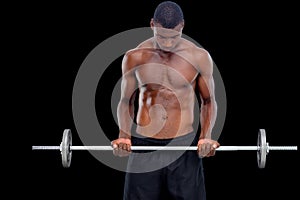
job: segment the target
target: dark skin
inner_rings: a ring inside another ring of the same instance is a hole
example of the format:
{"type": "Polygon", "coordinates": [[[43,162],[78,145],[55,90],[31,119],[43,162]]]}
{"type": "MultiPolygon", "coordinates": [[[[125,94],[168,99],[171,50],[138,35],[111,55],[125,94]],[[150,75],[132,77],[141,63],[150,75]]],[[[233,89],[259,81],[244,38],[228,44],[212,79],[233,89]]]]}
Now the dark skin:
{"type": "Polygon", "coordinates": [[[114,154],[118,156],[127,156],[131,151],[131,128],[133,121],[134,98],[139,98],[139,104],[137,114],[137,127],[136,132],[144,136],[160,139],[173,138],[187,134],[193,131],[195,93],[195,89],[198,89],[201,100],[201,107],[200,116],[201,130],[198,142],[198,155],[201,157],[207,157],[215,155],[215,150],[221,145],[216,141],[211,139],[211,133],[216,117],[217,106],[214,93],[213,66],[212,60],[208,52],[189,41],[181,37],[184,22],[182,22],[172,29],[166,29],[152,20],[150,24],[155,36],[141,43],[137,48],[127,51],[122,62],[122,75],[121,96],[118,108],[118,118],[120,130],[118,139],[112,141],[112,145],[114,149],[114,154]],[[136,97],[135,92],[138,88],[140,96],[136,97]]]}

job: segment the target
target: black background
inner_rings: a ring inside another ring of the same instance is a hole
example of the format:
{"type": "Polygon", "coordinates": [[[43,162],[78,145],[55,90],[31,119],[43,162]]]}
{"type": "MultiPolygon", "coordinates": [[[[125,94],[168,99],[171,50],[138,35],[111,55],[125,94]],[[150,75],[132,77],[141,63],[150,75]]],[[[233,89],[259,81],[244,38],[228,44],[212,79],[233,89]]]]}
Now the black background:
{"type": "MultiPolygon", "coordinates": [[[[32,199],[38,199],[46,197],[68,197],[73,198],[79,195],[89,198],[106,199],[121,199],[124,181],[124,173],[110,168],[96,160],[88,151],[74,151],[71,167],[67,169],[62,168],[59,151],[31,151],[31,145],[59,145],[64,128],[71,128],[73,132],[73,145],[82,145],[75,128],[72,113],[72,91],[77,72],[86,56],[102,41],[122,31],[140,27],[147,27],[159,1],[144,1],[114,1],[91,4],[79,2],[67,4],[34,4],[25,6],[34,8],[26,11],[21,19],[24,43],[24,53],[30,53],[26,58],[28,76],[23,83],[26,89],[22,97],[30,102],[25,107],[28,114],[23,120],[31,120],[26,126],[31,127],[28,148],[30,152],[30,173],[26,172],[27,180],[31,182],[29,192],[32,199]]],[[[177,1],[182,7],[185,17],[185,27],[183,32],[194,39],[209,51],[220,72],[224,82],[227,98],[227,114],[222,135],[219,139],[220,145],[256,145],[258,128],[265,128],[267,132],[267,140],[270,145],[298,145],[297,116],[298,108],[296,71],[298,66],[297,25],[295,6],[288,3],[283,4],[269,3],[262,4],[257,2],[222,3],[201,1],[177,1]]],[[[228,199],[242,199],[246,198],[265,199],[271,198],[286,199],[299,197],[295,180],[299,179],[299,157],[297,152],[271,151],[267,157],[266,169],[257,169],[256,151],[246,152],[237,152],[217,152],[215,157],[204,159],[207,194],[207,200],[219,198],[228,199]]],[[[114,83],[120,78],[120,59],[117,59],[107,70],[99,83],[97,98],[97,111],[102,114],[98,121],[111,138],[118,137],[118,128],[109,112],[103,112],[110,100],[110,92],[114,83]]]]}

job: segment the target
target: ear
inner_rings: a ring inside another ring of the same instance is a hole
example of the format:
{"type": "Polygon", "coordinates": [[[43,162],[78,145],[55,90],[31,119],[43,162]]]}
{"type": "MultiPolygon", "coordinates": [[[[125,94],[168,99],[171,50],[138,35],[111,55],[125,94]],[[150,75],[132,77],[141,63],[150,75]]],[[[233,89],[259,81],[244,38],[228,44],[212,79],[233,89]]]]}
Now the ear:
{"type": "Polygon", "coordinates": [[[182,28],[184,28],[185,23],[184,19],[181,23],[182,28]]]}
{"type": "Polygon", "coordinates": [[[150,22],[150,26],[153,31],[155,25],[154,24],[154,19],[152,18],[150,22]]]}

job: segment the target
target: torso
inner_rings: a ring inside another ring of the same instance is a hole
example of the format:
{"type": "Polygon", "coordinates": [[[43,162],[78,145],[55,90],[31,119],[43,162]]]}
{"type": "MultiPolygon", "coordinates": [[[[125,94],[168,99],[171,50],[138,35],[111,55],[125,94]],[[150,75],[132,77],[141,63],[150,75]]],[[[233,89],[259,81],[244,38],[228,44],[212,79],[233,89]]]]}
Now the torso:
{"type": "Polygon", "coordinates": [[[137,114],[137,122],[138,126],[136,132],[144,136],[162,139],[167,138],[172,138],[184,135],[193,131],[194,109],[195,95],[194,91],[197,78],[199,73],[194,63],[193,58],[185,47],[182,50],[175,53],[169,52],[164,52],[160,50],[152,48],[142,48],[147,47],[147,43],[139,48],[136,53],[139,53],[140,64],[134,68],[137,81],[139,85],[139,106],[137,114]]]}

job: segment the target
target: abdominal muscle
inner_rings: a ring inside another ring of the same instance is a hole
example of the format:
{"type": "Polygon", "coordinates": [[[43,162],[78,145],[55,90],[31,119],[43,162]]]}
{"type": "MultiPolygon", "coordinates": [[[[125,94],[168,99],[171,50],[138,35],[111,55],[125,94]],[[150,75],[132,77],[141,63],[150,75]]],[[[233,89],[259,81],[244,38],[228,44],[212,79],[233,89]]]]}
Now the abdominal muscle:
{"type": "Polygon", "coordinates": [[[186,89],[181,89],[182,91],[176,92],[176,94],[172,91],[164,87],[160,87],[159,89],[152,90],[148,90],[145,88],[142,89],[139,98],[139,107],[137,115],[137,133],[146,137],[161,139],[173,138],[185,135],[193,131],[193,115],[194,95],[187,95],[187,91],[184,91],[186,89]]]}

